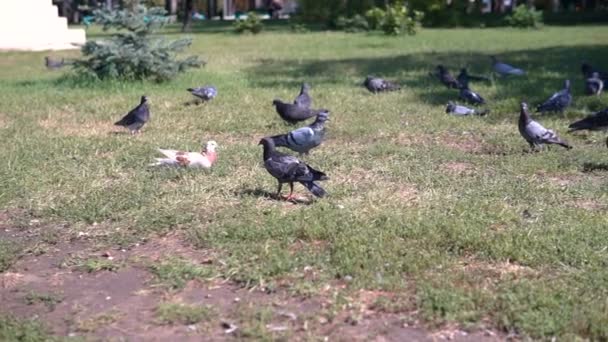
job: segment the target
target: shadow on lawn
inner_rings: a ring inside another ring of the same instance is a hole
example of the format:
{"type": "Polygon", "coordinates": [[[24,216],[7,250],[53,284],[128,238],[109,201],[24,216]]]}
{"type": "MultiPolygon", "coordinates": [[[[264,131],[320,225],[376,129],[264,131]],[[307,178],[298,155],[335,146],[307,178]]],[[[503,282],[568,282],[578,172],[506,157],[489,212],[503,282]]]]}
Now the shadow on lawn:
{"type": "MultiPolygon", "coordinates": [[[[301,82],[306,81],[314,85],[339,85],[353,87],[358,87],[366,75],[375,75],[399,82],[407,89],[412,89],[423,102],[435,105],[442,105],[458,97],[457,91],[446,88],[427,74],[438,64],[445,64],[453,74],[457,74],[460,68],[466,66],[471,74],[488,75],[492,72],[489,54],[471,53],[430,52],[395,56],[325,60],[291,60],[261,59],[258,64],[247,71],[249,80],[253,86],[270,88],[278,86],[287,87],[298,87],[301,82]]],[[[584,81],[580,69],[581,61],[587,61],[600,69],[608,69],[603,57],[608,55],[608,45],[585,45],[569,47],[554,47],[529,50],[513,51],[496,55],[501,59],[526,70],[528,74],[523,77],[495,78],[493,83],[501,98],[513,99],[512,105],[522,100],[535,104],[542,102],[551,94],[562,88],[564,80],[568,78],[572,81],[575,99],[583,96],[584,81]]],[[[471,84],[472,89],[489,86],[482,82],[471,84]]],[[[600,109],[601,101],[591,102],[592,110],[600,109]]],[[[497,99],[490,98],[489,103],[497,102],[497,99]]]]}

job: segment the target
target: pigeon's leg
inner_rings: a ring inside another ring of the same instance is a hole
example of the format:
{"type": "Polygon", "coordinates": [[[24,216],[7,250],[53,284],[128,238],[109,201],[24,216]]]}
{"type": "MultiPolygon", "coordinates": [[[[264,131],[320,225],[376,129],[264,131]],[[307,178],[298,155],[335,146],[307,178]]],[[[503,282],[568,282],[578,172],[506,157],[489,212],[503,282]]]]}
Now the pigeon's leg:
{"type": "Polygon", "coordinates": [[[290,192],[286,199],[286,201],[291,201],[295,199],[295,196],[293,194],[294,185],[293,183],[289,183],[290,187],[290,192]]]}
{"type": "Polygon", "coordinates": [[[280,193],[281,195],[282,183],[280,182],[279,181],[278,186],[276,197],[280,199],[281,197],[280,193]]]}

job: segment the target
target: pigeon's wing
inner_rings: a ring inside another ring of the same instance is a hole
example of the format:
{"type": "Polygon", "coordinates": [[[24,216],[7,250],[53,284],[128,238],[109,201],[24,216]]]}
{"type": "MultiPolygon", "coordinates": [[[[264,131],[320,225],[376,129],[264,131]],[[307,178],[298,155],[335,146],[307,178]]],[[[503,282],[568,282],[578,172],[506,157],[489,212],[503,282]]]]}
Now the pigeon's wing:
{"type": "Polygon", "coordinates": [[[164,155],[168,158],[175,160],[178,155],[183,155],[187,152],[180,151],[178,150],[162,149],[158,149],[159,152],[164,155]]]}
{"type": "Polygon", "coordinates": [[[309,127],[302,127],[292,131],[287,135],[287,144],[292,147],[304,147],[312,142],[314,137],[315,133],[313,129],[309,127]]]}
{"type": "Polygon", "coordinates": [[[525,129],[527,134],[535,141],[542,142],[546,137],[549,130],[548,130],[539,123],[533,120],[526,125],[525,129]]]}
{"type": "Polygon", "coordinates": [[[275,153],[273,156],[265,161],[265,166],[268,171],[276,178],[281,181],[297,181],[298,176],[306,172],[303,168],[305,168],[305,164],[301,163],[298,159],[292,156],[275,153]]]}
{"type": "Polygon", "coordinates": [[[135,109],[128,113],[120,120],[115,123],[115,125],[129,126],[137,122],[138,120],[138,118],[135,112],[134,111],[135,109]]]}

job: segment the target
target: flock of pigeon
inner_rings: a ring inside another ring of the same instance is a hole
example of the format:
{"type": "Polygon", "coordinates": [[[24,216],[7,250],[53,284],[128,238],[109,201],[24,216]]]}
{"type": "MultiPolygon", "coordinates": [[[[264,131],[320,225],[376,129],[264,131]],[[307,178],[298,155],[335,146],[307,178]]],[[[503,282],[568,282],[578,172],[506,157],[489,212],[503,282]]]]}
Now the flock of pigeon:
{"type": "MultiPolygon", "coordinates": [[[[284,199],[294,200],[294,183],[299,183],[306,187],[315,197],[323,197],[328,193],[316,183],[328,179],[326,174],[312,167],[294,156],[279,152],[276,147],[285,147],[302,155],[307,155],[313,149],[321,145],[325,136],[325,124],[329,119],[329,111],[325,109],[312,109],[312,99],[309,93],[310,87],[305,82],[294,101],[287,103],[275,98],[273,104],[279,116],[287,123],[293,125],[315,117],[313,124],[295,129],[285,134],[263,137],[258,144],[263,146],[263,166],[278,182],[277,196],[279,199],[283,184],[288,183],[290,187],[290,194],[284,199]]],[[[165,157],[156,159],[152,166],[176,166],[210,168],[217,159],[217,150],[218,144],[214,141],[208,141],[202,152],[189,152],[176,150],[158,149],[165,157]]],[[[553,131],[544,127],[538,122],[532,119],[526,101],[520,104],[520,115],[518,123],[519,132],[533,150],[544,145],[556,144],[569,149],[573,147],[562,139],[553,131]]],[[[472,105],[486,105],[484,98],[469,87],[470,82],[491,82],[489,77],[469,75],[466,69],[462,69],[457,77],[452,76],[444,66],[438,65],[435,73],[429,73],[447,87],[458,90],[460,99],[472,105]]],[[[133,134],[137,134],[150,118],[150,111],[147,97],[142,95],[140,104],[114,124],[125,127],[133,134]]],[[[536,112],[562,112],[572,104],[570,81],[566,80],[563,89],[555,93],[536,108],[536,112]]],[[[586,79],[585,90],[588,95],[600,95],[603,89],[604,82],[608,82],[608,73],[597,70],[585,62],[582,66],[582,71],[586,79]]],[[[608,130],[608,108],[569,125],[570,132],[580,130],[608,130]]],[[[378,93],[402,89],[399,84],[369,75],[362,84],[371,92],[378,93]]],[[[473,108],[451,101],[447,103],[446,113],[459,116],[476,115],[482,116],[488,114],[490,110],[473,108]]],[[[500,61],[492,55],[493,71],[501,77],[525,75],[525,71],[500,61]]],[[[213,85],[187,89],[199,101],[206,102],[216,97],[218,93],[213,85]]]]}

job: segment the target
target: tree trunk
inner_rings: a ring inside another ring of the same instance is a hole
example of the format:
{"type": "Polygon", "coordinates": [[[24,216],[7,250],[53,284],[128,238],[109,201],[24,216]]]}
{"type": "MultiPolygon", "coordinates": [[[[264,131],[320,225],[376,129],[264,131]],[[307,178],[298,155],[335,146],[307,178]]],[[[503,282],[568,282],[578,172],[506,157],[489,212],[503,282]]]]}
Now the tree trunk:
{"type": "Polygon", "coordinates": [[[183,21],[182,32],[189,32],[191,29],[193,10],[193,0],[185,0],[184,5],[184,10],[183,15],[184,13],[183,21]]]}
{"type": "Polygon", "coordinates": [[[112,8],[112,0],[107,0],[105,1],[106,7],[109,10],[113,9],[112,8]]]}
{"type": "Polygon", "coordinates": [[[560,0],[552,0],[551,3],[552,11],[554,12],[558,12],[560,7],[560,0]]]}
{"type": "Polygon", "coordinates": [[[174,15],[177,14],[178,5],[178,1],[176,0],[168,0],[168,7],[167,9],[170,15],[174,15]]]}

